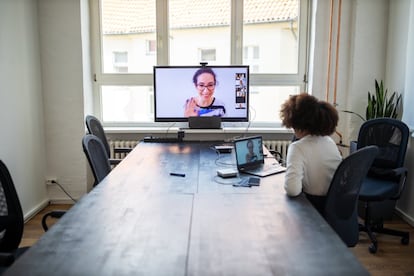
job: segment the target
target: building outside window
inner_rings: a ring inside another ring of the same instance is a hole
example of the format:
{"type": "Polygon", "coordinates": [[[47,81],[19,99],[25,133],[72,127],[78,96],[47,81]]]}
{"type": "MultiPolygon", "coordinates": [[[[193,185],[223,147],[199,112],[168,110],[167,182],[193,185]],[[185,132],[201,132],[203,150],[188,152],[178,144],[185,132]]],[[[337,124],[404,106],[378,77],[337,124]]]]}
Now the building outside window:
{"type": "Polygon", "coordinates": [[[128,53],[126,52],[115,52],[117,51],[113,52],[113,64],[114,72],[119,73],[127,73],[128,71],[128,53]]]}
{"type": "Polygon", "coordinates": [[[250,73],[259,73],[260,67],[260,47],[255,45],[256,46],[244,46],[243,51],[243,63],[246,64],[250,65],[250,73]]]}
{"type": "Polygon", "coordinates": [[[156,40],[147,40],[147,55],[152,55],[156,54],[156,40]]]}
{"type": "Polygon", "coordinates": [[[200,49],[199,52],[200,52],[200,56],[199,60],[202,61],[212,62],[216,61],[216,49],[200,49]]]}

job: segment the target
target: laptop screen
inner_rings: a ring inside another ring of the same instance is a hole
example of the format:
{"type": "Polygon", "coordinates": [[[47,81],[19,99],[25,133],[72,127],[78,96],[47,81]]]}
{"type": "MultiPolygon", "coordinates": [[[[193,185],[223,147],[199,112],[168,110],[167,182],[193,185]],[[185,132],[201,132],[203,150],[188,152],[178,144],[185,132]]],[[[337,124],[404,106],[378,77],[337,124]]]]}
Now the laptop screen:
{"type": "Polygon", "coordinates": [[[250,137],[247,137],[234,140],[234,146],[236,158],[237,168],[241,170],[249,169],[257,167],[264,163],[264,159],[262,141],[262,136],[254,136],[250,137]]]}

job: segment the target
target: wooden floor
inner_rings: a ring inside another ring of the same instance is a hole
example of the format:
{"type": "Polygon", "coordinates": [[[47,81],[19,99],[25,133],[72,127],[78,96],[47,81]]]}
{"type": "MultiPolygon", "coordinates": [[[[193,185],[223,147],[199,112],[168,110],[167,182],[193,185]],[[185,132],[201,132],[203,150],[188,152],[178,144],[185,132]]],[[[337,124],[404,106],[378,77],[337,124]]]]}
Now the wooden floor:
{"type": "MultiPolygon", "coordinates": [[[[24,231],[22,240],[20,244],[20,247],[30,246],[34,244],[44,233],[44,231],[42,227],[41,222],[43,215],[52,210],[68,210],[72,205],[66,204],[68,205],[50,205],[40,212],[26,223],[24,227],[24,231]]],[[[49,218],[47,220],[47,224],[50,228],[58,219],[49,218]]]]}
{"type": "Polygon", "coordinates": [[[392,221],[388,221],[384,226],[396,230],[409,231],[411,240],[409,245],[402,245],[400,237],[395,237],[383,234],[377,234],[378,246],[378,250],[376,254],[369,253],[368,248],[370,244],[370,241],[366,233],[360,233],[360,239],[358,245],[351,249],[361,262],[368,270],[373,275],[414,275],[414,228],[398,217],[395,216],[392,221]]]}
{"type": "MultiPolygon", "coordinates": [[[[409,225],[397,217],[384,226],[391,228],[406,231],[410,231],[410,235],[412,242],[408,245],[401,245],[399,238],[385,235],[378,235],[379,246],[377,254],[369,254],[368,247],[370,243],[366,233],[361,233],[359,243],[356,247],[351,249],[360,261],[368,270],[373,275],[410,275],[414,276],[414,228],[409,225]]],[[[44,232],[41,226],[41,217],[49,210],[68,210],[72,205],[51,205],[37,215],[25,224],[25,228],[21,246],[29,246],[35,243],[44,233],[44,232]]],[[[56,221],[50,218],[48,221],[48,225],[52,225],[56,221]]],[[[327,265],[329,265],[329,256],[320,256],[327,258],[327,265]]]]}

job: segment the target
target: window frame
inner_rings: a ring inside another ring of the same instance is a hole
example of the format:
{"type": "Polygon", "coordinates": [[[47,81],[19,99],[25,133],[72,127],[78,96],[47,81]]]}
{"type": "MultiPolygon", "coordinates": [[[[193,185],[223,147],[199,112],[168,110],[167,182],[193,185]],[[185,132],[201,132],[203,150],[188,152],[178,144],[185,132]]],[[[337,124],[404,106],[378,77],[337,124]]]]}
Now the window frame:
{"type": "MultiPolygon", "coordinates": [[[[103,73],[103,65],[102,60],[103,46],[101,38],[100,7],[102,0],[90,0],[91,32],[93,82],[93,111],[95,115],[102,120],[103,115],[102,110],[101,87],[107,85],[144,86],[153,86],[153,77],[152,73],[103,73]]],[[[250,73],[250,86],[300,86],[300,91],[307,92],[308,59],[309,55],[310,9],[312,0],[299,0],[299,21],[298,70],[297,74],[276,74],[250,73]]],[[[156,65],[169,65],[169,51],[168,0],[155,0],[156,10],[156,65]]],[[[230,47],[231,51],[230,62],[231,65],[243,64],[243,18],[244,0],[231,0],[231,6],[230,47]]],[[[121,122],[113,123],[103,122],[103,126],[112,127],[118,126],[125,127],[168,127],[165,123],[147,122],[121,122]]],[[[243,125],[247,124],[252,127],[281,128],[280,122],[271,123],[253,122],[247,123],[239,123],[243,125]]]]}

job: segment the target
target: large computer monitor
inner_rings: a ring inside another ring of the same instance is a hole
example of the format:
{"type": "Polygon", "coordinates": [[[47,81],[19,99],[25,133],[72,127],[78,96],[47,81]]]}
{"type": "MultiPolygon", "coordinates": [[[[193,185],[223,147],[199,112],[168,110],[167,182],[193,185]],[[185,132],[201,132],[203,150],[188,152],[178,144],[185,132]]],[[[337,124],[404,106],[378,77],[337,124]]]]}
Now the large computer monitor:
{"type": "Polygon", "coordinates": [[[249,67],[242,65],[230,65],[228,66],[155,66],[153,74],[154,78],[154,87],[155,117],[155,122],[187,122],[189,117],[220,117],[223,122],[247,122],[249,119],[249,67]]]}

